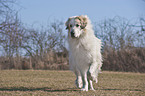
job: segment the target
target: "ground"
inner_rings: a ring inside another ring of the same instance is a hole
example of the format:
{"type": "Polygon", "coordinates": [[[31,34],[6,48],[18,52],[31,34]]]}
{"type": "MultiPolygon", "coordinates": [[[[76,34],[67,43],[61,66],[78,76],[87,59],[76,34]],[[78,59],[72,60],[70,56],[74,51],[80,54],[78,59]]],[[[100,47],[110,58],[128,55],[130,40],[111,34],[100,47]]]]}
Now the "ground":
{"type": "Polygon", "coordinates": [[[133,73],[119,72],[115,72],[103,71],[99,76],[99,81],[96,85],[94,82],[94,85],[95,91],[93,91],[83,92],[76,88],[75,85],[75,76],[72,72],[68,71],[59,71],[39,70],[29,70],[25,71],[15,70],[2,70],[4,71],[0,71],[0,96],[145,96],[145,74],[141,73],[133,73]]]}

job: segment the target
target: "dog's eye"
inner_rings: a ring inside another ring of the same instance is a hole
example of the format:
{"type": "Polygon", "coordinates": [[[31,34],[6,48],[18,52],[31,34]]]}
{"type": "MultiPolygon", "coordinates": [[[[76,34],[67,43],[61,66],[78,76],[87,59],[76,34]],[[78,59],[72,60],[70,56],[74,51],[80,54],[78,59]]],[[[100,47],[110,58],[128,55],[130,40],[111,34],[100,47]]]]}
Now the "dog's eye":
{"type": "Polygon", "coordinates": [[[72,25],[69,26],[72,27],[72,25]]]}
{"type": "Polygon", "coordinates": [[[79,27],[79,24],[76,24],[76,27],[79,27]]]}
{"type": "Polygon", "coordinates": [[[66,28],[67,31],[68,27],[68,25],[66,28]]]}

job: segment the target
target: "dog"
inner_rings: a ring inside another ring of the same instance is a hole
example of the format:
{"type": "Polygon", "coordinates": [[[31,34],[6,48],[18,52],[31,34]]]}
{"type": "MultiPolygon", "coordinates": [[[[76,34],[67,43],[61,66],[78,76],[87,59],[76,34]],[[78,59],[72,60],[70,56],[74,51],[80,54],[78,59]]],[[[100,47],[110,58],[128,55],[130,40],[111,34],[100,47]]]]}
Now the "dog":
{"type": "Polygon", "coordinates": [[[99,39],[95,36],[91,22],[87,15],[83,15],[79,16],[75,16],[68,18],[68,19],[65,24],[68,31],[68,36],[69,54],[69,64],[70,70],[71,70],[75,73],[76,77],[76,85],[79,89],[80,87],[82,91],[94,90],[92,82],[94,81],[98,82],[97,78],[98,76],[98,74],[101,70],[102,63],[101,46],[101,40],[99,39]]]}

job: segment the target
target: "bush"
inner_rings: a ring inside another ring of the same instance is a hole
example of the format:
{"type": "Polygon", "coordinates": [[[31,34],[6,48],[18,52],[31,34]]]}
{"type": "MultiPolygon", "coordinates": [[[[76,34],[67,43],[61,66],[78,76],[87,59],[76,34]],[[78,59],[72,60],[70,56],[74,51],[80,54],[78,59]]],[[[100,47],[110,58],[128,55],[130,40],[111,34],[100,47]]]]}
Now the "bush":
{"type": "Polygon", "coordinates": [[[103,56],[104,56],[103,67],[102,65],[103,70],[119,71],[134,72],[145,72],[145,48],[133,48],[129,49],[124,49],[116,51],[114,50],[104,51],[103,56]]]}

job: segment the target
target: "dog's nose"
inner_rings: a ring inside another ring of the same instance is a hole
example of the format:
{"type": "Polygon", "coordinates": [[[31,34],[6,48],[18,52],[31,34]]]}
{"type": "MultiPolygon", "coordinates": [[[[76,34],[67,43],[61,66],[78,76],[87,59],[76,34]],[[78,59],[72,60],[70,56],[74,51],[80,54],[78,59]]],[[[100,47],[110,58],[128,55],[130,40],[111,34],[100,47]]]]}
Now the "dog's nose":
{"type": "Polygon", "coordinates": [[[75,37],[75,35],[74,31],[71,31],[71,37],[75,37]]]}

